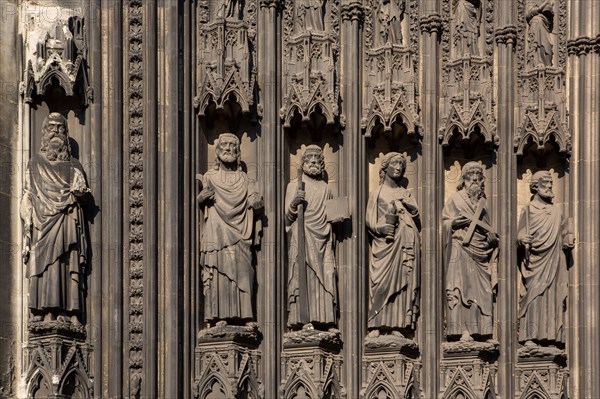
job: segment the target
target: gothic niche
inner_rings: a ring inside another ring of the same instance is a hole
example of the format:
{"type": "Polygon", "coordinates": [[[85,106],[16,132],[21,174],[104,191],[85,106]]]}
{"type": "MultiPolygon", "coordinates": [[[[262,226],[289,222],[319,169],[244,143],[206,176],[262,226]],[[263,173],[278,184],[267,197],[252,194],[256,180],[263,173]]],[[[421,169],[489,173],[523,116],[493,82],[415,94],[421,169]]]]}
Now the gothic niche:
{"type": "Polygon", "coordinates": [[[443,398],[466,397],[495,397],[495,372],[497,365],[499,344],[494,338],[495,301],[497,289],[497,266],[499,238],[496,229],[496,222],[493,217],[496,208],[494,180],[497,172],[495,153],[482,134],[472,132],[466,139],[457,133],[450,137],[448,146],[444,147],[444,165],[445,169],[444,190],[445,203],[442,213],[442,240],[444,303],[444,334],[447,340],[442,344],[443,350],[441,369],[444,376],[441,392],[443,398]]]}
{"type": "Polygon", "coordinates": [[[411,0],[369,0],[365,9],[364,36],[366,49],[364,54],[365,74],[364,106],[361,127],[366,131],[368,136],[378,123],[382,125],[385,132],[390,132],[394,123],[401,118],[409,134],[413,134],[418,131],[419,127],[417,88],[416,84],[418,80],[416,64],[417,58],[413,25],[416,18],[417,9],[411,0]]]}
{"type": "Polygon", "coordinates": [[[440,108],[442,119],[439,138],[443,145],[447,145],[454,132],[466,137],[474,131],[480,132],[488,143],[496,144],[497,140],[494,114],[492,65],[494,2],[487,0],[444,0],[442,6],[445,22],[442,34],[442,97],[440,108]]]}
{"type": "Polygon", "coordinates": [[[297,111],[289,128],[284,129],[285,139],[285,153],[290,154],[286,162],[285,175],[287,183],[284,202],[284,214],[286,237],[286,265],[285,272],[286,324],[288,329],[283,338],[282,368],[284,372],[281,385],[283,398],[319,397],[340,398],[339,373],[342,343],[339,329],[340,303],[338,292],[338,279],[339,244],[343,237],[343,225],[350,217],[347,197],[340,197],[340,170],[343,139],[337,125],[328,125],[326,116],[318,110],[312,113],[306,122],[297,111]]]}
{"type": "MultiPolygon", "coordinates": [[[[231,100],[238,102],[243,113],[250,113],[255,103],[256,64],[257,0],[217,0],[213,1],[201,0],[199,4],[199,25],[198,30],[199,80],[198,93],[194,100],[194,104],[200,116],[205,116],[206,109],[214,104],[217,109],[222,109],[225,103],[231,100]]],[[[261,114],[257,107],[256,113],[261,114]]]]}
{"type": "Polygon", "coordinates": [[[566,65],[567,9],[566,0],[519,0],[518,5],[518,36],[517,45],[518,67],[518,92],[520,108],[518,115],[518,126],[514,141],[516,155],[522,155],[529,144],[534,142],[541,150],[549,141],[556,142],[559,152],[565,156],[569,156],[571,151],[571,139],[568,127],[568,118],[566,106],[566,93],[565,70],[566,65]]]}
{"type": "Polygon", "coordinates": [[[78,16],[72,16],[53,25],[52,29],[46,32],[41,37],[31,34],[26,44],[28,56],[22,91],[26,102],[33,103],[36,96],[43,96],[49,94],[49,89],[54,85],[60,86],[67,96],[77,96],[85,107],[93,98],[93,91],[88,82],[88,69],[86,61],[87,53],[87,41],[84,24],[84,19],[78,16]],[[35,39],[35,43],[28,41],[35,39]]]}
{"type": "Polygon", "coordinates": [[[525,146],[523,154],[518,157],[517,205],[519,215],[517,235],[519,280],[518,287],[518,330],[517,397],[528,398],[536,394],[542,397],[557,399],[565,396],[568,379],[567,357],[565,344],[568,309],[567,302],[569,269],[574,266],[571,254],[575,241],[572,211],[569,207],[569,165],[557,142],[549,141],[540,148],[536,142],[530,142],[525,146]]]}
{"type": "Polygon", "coordinates": [[[403,118],[397,117],[387,131],[381,118],[365,134],[366,156],[366,165],[368,176],[368,194],[365,220],[369,246],[368,271],[365,275],[368,287],[367,298],[368,309],[367,320],[368,334],[364,341],[364,352],[362,361],[363,381],[360,394],[362,398],[399,398],[418,397],[419,387],[420,353],[416,342],[417,324],[420,314],[420,249],[420,217],[418,198],[421,148],[418,135],[408,133],[410,127],[403,123],[403,118]]]}
{"type": "MultiPolygon", "coordinates": [[[[283,99],[280,115],[285,127],[290,127],[292,120],[296,114],[301,115],[303,121],[308,121],[317,109],[324,115],[328,124],[334,124],[339,116],[339,60],[340,0],[327,1],[321,0],[284,1],[283,18],[283,99]]],[[[340,121],[343,126],[343,117],[340,121]]]]}

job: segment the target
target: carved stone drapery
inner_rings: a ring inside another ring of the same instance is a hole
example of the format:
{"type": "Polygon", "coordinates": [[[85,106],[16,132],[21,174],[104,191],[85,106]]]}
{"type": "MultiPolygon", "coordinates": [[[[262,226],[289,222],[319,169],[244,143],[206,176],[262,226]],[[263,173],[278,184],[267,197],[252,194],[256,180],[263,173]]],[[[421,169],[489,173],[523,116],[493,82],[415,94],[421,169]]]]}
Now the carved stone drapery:
{"type": "Polygon", "coordinates": [[[83,18],[79,16],[73,16],[63,21],[58,21],[53,25],[53,29],[45,33],[35,44],[34,57],[27,60],[22,92],[27,103],[32,103],[34,95],[45,95],[48,88],[52,86],[55,80],[64,91],[67,96],[79,95],[84,107],[93,99],[93,91],[88,80],[88,67],[86,62],[87,54],[87,37],[83,18]]]}
{"type": "Polygon", "coordinates": [[[535,149],[543,149],[546,143],[555,142],[559,152],[567,156],[571,154],[571,136],[568,129],[568,118],[565,93],[566,83],[565,79],[567,51],[567,6],[565,0],[560,0],[554,3],[551,23],[557,35],[549,35],[552,48],[551,55],[546,63],[538,62],[534,63],[530,60],[531,32],[532,26],[527,22],[526,13],[534,4],[523,0],[519,0],[518,7],[517,43],[516,47],[519,85],[518,98],[521,105],[518,115],[518,125],[514,141],[514,145],[517,155],[522,155],[527,147],[531,144],[536,145],[535,149]]]}
{"type": "Polygon", "coordinates": [[[394,21],[401,26],[403,41],[399,42],[388,41],[383,43],[376,39],[379,33],[375,22],[380,5],[378,0],[370,0],[365,7],[365,21],[364,25],[365,51],[364,55],[365,75],[365,84],[363,98],[363,116],[361,122],[361,126],[367,137],[371,136],[374,128],[381,123],[385,132],[391,131],[394,123],[400,118],[406,127],[408,134],[413,134],[419,130],[420,125],[418,113],[417,59],[418,55],[414,45],[417,34],[415,27],[418,23],[418,5],[413,1],[408,1],[400,21],[394,21]]]}
{"type": "MultiPolygon", "coordinates": [[[[283,83],[282,87],[283,99],[279,114],[284,123],[284,127],[289,127],[292,119],[296,114],[300,115],[303,121],[308,121],[311,114],[319,110],[325,116],[327,124],[333,124],[340,115],[339,105],[340,99],[339,84],[339,43],[341,11],[339,0],[325,2],[324,30],[301,30],[296,26],[295,19],[296,10],[294,2],[285,2],[283,12],[283,61],[283,83]]],[[[339,121],[343,124],[343,118],[339,121]]]]}
{"type": "Polygon", "coordinates": [[[493,91],[493,64],[492,59],[494,36],[493,32],[494,12],[494,1],[471,2],[453,0],[446,0],[441,4],[444,21],[442,35],[442,56],[443,62],[442,73],[443,87],[442,94],[444,98],[441,105],[442,119],[439,137],[441,144],[447,147],[453,134],[458,134],[460,139],[466,139],[472,134],[477,132],[482,135],[488,144],[497,145],[498,141],[494,112],[493,91]],[[470,23],[472,38],[464,37],[467,33],[461,32],[460,23],[465,24],[470,23]],[[462,3],[472,5],[472,14],[460,16],[462,3]],[[464,42],[469,41],[468,47],[464,42]]]}
{"type": "Polygon", "coordinates": [[[238,14],[232,17],[224,17],[219,10],[209,9],[209,3],[217,7],[220,2],[209,2],[204,0],[199,3],[199,17],[201,24],[199,31],[198,45],[199,65],[199,82],[198,93],[194,100],[194,106],[202,117],[208,106],[215,102],[217,109],[221,109],[227,101],[234,100],[231,96],[235,96],[235,101],[241,106],[242,112],[249,113],[255,102],[256,60],[256,36],[258,4],[256,0],[245,1],[239,14],[242,18],[237,18],[238,14]],[[211,13],[214,17],[210,18],[211,13]]]}

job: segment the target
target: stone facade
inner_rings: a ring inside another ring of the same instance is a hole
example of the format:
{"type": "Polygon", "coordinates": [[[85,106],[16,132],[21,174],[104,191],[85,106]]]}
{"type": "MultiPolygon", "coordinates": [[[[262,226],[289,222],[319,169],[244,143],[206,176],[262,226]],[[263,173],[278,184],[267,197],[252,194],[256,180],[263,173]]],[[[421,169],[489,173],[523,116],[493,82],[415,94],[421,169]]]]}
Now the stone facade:
{"type": "Polygon", "coordinates": [[[600,269],[600,169],[600,89],[600,10],[595,1],[553,0],[331,0],[65,1],[0,0],[0,252],[5,263],[0,301],[0,393],[1,397],[273,398],[595,398],[600,387],[600,269]],[[53,162],[32,177],[28,166],[54,138],[42,136],[48,114],[65,116],[69,152],[79,166],[65,169],[53,162]],[[44,296],[76,279],[77,310],[65,302],[47,302],[44,296]],[[59,255],[32,275],[26,262],[48,253],[59,255]],[[64,208],[29,189],[33,178],[38,191],[60,191],[64,208]],[[235,163],[220,140],[224,132],[234,145],[235,163]],[[58,215],[69,228],[49,227],[45,221],[58,215]],[[464,173],[477,164],[477,188],[464,173]],[[86,201],[72,198],[85,190],[86,201]]]}

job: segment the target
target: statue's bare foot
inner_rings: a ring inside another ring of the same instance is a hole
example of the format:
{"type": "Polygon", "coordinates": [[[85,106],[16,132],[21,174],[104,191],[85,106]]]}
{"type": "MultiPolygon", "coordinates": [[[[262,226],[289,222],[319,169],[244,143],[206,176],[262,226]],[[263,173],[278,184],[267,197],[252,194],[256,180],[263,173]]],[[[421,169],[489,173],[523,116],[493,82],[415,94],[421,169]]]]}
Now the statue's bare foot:
{"type": "Polygon", "coordinates": [[[74,315],[73,314],[70,319],[73,326],[78,327],[80,327],[82,324],[79,319],[78,316],[74,315]]]}
{"type": "Polygon", "coordinates": [[[474,340],[472,336],[470,335],[468,331],[464,331],[460,339],[461,342],[473,342],[474,340]]]}
{"type": "Polygon", "coordinates": [[[59,315],[56,319],[57,321],[62,323],[66,323],[70,322],[70,318],[67,316],[63,315],[59,315]]]}
{"type": "Polygon", "coordinates": [[[525,347],[534,347],[538,346],[537,344],[530,340],[527,340],[524,344],[525,347]]]}
{"type": "Polygon", "coordinates": [[[313,330],[315,329],[313,324],[312,323],[309,323],[305,324],[302,328],[302,330],[313,330]]]}
{"type": "Polygon", "coordinates": [[[373,329],[368,333],[368,337],[371,338],[378,338],[380,335],[380,331],[377,329],[373,329]]]}
{"type": "Polygon", "coordinates": [[[405,338],[405,337],[400,331],[394,330],[391,333],[391,335],[401,338],[405,338]]]}
{"type": "Polygon", "coordinates": [[[227,322],[224,320],[219,320],[218,322],[217,320],[215,327],[219,327],[222,328],[226,326],[227,326],[227,322]]]}
{"type": "Polygon", "coordinates": [[[39,315],[35,315],[31,317],[31,322],[41,322],[43,320],[43,316],[39,315]]]}

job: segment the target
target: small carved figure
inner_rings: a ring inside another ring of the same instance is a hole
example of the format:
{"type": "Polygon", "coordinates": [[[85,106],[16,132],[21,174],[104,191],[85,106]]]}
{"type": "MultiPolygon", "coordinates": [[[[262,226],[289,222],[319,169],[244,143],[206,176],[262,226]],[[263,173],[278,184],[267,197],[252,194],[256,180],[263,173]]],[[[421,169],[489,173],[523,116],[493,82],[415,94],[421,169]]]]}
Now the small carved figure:
{"type": "Polygon", "coordinates": [[[329,220],[327,209],[328,200],[332,198],[328,185],[325,179],[324,158],[320,147],[316,145],[309,145],[303,154],[297,180],[289,183],[286,190],[285,207],[285,220],[288,237],[288,255],[289,259],[288,286],[288,325],[293,328],[308,325],[334,327],[337,321],[337,276],[332,227],[332,223],[341,220],[329,220]]]}
{"type": "Polygon", "coordinates": [[[526,14],[526,19],[528,23],[528,37],[527,41],[528,47],[527,55],[528,61],[532,66],[537,66],[539,63],[550,67],[553,63],[553,52],[552,35],[554,20],[554,3],[550,0],[546,0],[539,4],[528,4],[526,14]]]}
{"type": "Polygon", "coordinates": [[[384,156],[380,171],[380,186],[369,194],[366,217],[366,223],[371,239],[371,250],[369,274],[370,304],[368,319],[368,326],[371,331],[369,335],[374,338],[379,335],[381,329],[393,330],[393,334],[400,335],[399,329],[407,329],[414,330],[418,313],[420,284],[419,253],[420,247],[419,232],[415,221],[419,216],[417,204],[410,192],[400,185],[406,169],[406,159],[401,153],[391,152],[384,156]]]}
{"type": "Polygon", "coordinates": [[[240,141],[234,134],[226,133],[220,135],[216,143],[216,159],[214,168],[201,177],[202,189],[197,199],[204,212],[204,224],[201,237],[200,261],[204,291],[204,320],[212,324],[218,321],[250,322],[254,319],[253,304],[255,271],[253,264],[253,250],[258,241],[259,221],[254,212],[263,208],[263,199],[257,192],[250,192],[248,175],[240,169],[240,141]]]}
{"type": "Polygon", "coordinates": [[[309,30],[322,32],[325,30],[324,25],[324,4],[323,0],[296,0],[298,26],[300,31],[309,30]]]}
{"type": "Polygon", "coordinates": [[[26,276],[29,280],[28,305],[31,312],[32,321],[55,320],[79,325],[84,307],[83,298],[83,287],[84,269],[87,262],[87,249],[88,241],[84,213],[81,205],[90,191],[86,182],[84,171],[79,161],[71,156],[66,118],[58,113],[51,113],[43,121],[41,147],[39,153],[30,159],[26,172],[23,196],[21,202],[20,213],[23,224],[23,259],[26,265],[26,276]]]}
{"type": "Polygon", "coordinates": [[[481,4],[480,0],[457,0],[455,11],[455,35],[456,37],[454,42],[457,48],[459,57],[465,54],[479,56],[479,47],[478,42],[480,33],[481,13],[481,4]]]}
{"type": "Polygon", "coordinates": [[[478,162],[468,162],[462,168],[460,181],[456,193],[452,194],[444,206],[443,213],[444,258],[446,271],[446,294],[447,300],[446,333],[447,337],[460,336],[460,341],[473,341],[472,335],[487,336],[492,335],[492,312],[493,292],[496,276],[494,265],[497,254],[494,250],[498,244],[498,237],[491,226],[485,200],[483,167],[478,162]]]}
{"type": "Polygon", "coordinates": [[[536,342],[547,341],[564,343],[564,315],[568,289],[567,260],[565,251],[570,251],[574,246],[574,236],[563,216],[560,206],[552,203],[554,195],[552,188],[553,183],[551,174],[545,170],[534,173],[530,182],[530,190],[533,195],[531,202],[524,207],[519,220],[518,243],[524,249],[521,264],[522,286],[519,310],[519,341],[532,345],[536,342]]]}
{"type": "Polygon", "coordinates": [[[402,34],[401,19],[402,21],[405,5],[404,0],[381,0],[377,11],[375,45],[378,46],[382,46],[389,43],[394,44],[402,44],[403,38],[402,34]]]}
{"type": "Polygon", "coordinates": [[[243,0],[223,0],[217,14],[217,18],[229,18],[237,20],[241,19],[243,8],[243,0]]]}

